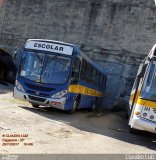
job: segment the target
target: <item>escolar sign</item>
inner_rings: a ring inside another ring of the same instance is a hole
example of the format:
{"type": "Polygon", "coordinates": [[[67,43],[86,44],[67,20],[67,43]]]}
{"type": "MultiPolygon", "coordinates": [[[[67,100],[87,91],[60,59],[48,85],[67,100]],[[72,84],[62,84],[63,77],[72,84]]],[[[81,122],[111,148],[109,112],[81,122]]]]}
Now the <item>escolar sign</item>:
{"type": "Polygon", "coordinates": [[[72,55],[73,49],[73,47],[72,46],[68,46],[60,44],[48,42],[32,41],[28,41],[25,46],[26,49],[30,49],[39,50],[52,52],[64,54],[68,55],[72,55]]]}

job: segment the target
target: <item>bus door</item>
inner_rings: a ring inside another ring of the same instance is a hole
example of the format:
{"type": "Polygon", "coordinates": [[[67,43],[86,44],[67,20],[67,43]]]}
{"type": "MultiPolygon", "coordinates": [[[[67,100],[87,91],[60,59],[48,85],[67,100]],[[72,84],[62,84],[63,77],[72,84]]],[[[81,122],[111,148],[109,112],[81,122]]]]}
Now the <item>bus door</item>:
{"type": "Polygon", "coordinates": [[[145,64],[141,63],[138,71],[137,74],[133,87],[131,93],[129,103],[129,109],[130,113],[128,113],[130,117],[130,119],[132,118],[134,110],[135,110],[136,101],[137,101],[140,91],[142,87],[143,82],[143,78],[147,67],[147,64],[145,64]]]}

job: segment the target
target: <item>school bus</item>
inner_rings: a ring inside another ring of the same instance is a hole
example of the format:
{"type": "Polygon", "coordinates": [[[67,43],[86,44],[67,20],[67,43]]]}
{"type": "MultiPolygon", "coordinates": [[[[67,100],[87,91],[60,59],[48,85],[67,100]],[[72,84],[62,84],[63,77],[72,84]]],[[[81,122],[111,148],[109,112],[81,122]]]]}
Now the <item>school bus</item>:
{"type": "Polygon", "coordinates": [[[145,59],[143,63],[141,63],[132,89],[129,102],[130,112],[129,124],[130,128],[130,132],[134,133],[138,133],[139,130],[144,131],[153,132],[151,133],[156,133],[156,43],[151,50],[148,55],[145,59]]]}
{"type": "Polygon", "coordinates": [[[106,81],[107,77],[101,72],[91,60],[80,51],[80,49],[73,44],[66,43],[58,41],[41,39],[29,39],[21,49],[20,52],[18,68],[16,79],[16,83],[14,89],[14,97],[18,99],[22,99],[27,101],[31,103],[33,107],[38,108],[40,105],[45,106],[49,106],[68,111],[72,113],[77,109],[82,108],[88,108],[94,110],[103,97],[106,85],[106,81]]]}

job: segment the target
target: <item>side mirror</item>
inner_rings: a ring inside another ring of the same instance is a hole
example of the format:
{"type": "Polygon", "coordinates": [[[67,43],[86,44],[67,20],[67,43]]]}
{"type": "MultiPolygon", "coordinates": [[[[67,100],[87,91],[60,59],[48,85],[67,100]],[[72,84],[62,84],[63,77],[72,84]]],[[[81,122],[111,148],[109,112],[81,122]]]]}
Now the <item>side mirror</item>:
{"type": "Polygon", "coordinates": [[[15,51],[12,56],[12,59],[16,59],[17,53],[17,51],[15,51]]]}
{"type": "Polygon", "coordinates": [[[16,46],[13,53],[12,58],[13,60],[17,58],[16,57],[18,52],[17,53],[18,49],[18,46],[16,46]]]}

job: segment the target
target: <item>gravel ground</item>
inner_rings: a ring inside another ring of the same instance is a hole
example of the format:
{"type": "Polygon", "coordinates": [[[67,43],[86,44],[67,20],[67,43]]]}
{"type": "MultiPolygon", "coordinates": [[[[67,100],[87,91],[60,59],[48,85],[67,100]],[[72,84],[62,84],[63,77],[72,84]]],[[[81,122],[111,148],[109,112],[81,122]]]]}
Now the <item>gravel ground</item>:
{"type": "Polygon", "coordinates": [[[22,154],[39,153],[43,154],[54,153],[60,154],[61,153],[73,153],[90,154],[109,153],[113,154],[148,153],[156,153],[156,136],[152,134],[148,133],[144,133],[137,135],[130,134],[128,129],[127,122],[124,117],[124,112],[112,112],[114,113],[107,112],[98,114],[94,112],[89,112],[85,110],[81,110],[77,112],[72,115],[69,115],[61,111],[48,107],[41,107],[40,109],[36,109],[32,108],[30,104],[24,101],[16,100],[12,97],[12,92],[13,86],[8,86],[0,85],[0,139],[0,154],[22,154]]]}

